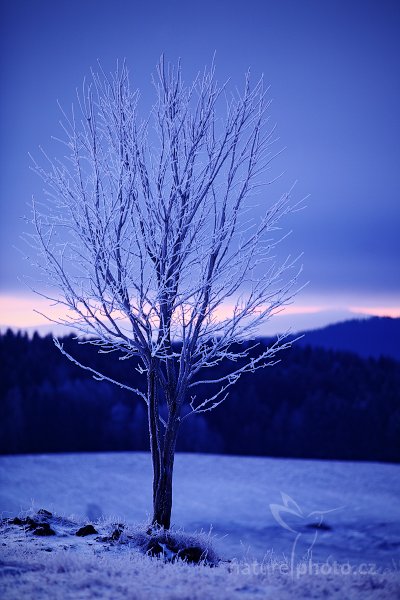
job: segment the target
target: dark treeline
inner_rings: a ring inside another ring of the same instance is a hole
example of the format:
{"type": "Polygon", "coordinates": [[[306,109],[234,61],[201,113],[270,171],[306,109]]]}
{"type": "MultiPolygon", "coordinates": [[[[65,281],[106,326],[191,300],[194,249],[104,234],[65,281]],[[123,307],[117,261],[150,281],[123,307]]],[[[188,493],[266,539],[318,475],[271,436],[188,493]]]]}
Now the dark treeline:
{"type": "MultiPolygon", "coordinates": [[[[212,412],[187,418],[182,425],[178,447],[182,451],[317,458],[390,461],[400,461],[400,363],[390,358],[365,359],[353,354],[296,345],[281,356],[282,360],[278,365],[243,376],[231,390],[228,400],[212,412]]],[[[0,453],[17,453],[148,450],[146,407],[142,400],[110,383],[95,381],[90,374],[71,363],[56,350],[50,337],[29,336],[8,332],[0,337],[1,376],[0,381],[0,453]]],[[[108,376],[133,386],[144,385],[132,361],[119,361],[115,354],[99,355],[91,345],[78,345],[69,336],[62,342],[80,361],[105,372],[108,376]]]]}

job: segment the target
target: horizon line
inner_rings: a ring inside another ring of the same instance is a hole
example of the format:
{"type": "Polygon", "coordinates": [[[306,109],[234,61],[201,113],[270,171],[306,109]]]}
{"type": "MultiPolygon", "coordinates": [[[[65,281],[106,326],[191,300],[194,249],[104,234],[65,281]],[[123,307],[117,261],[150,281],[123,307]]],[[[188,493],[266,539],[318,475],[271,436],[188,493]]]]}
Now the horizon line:
{"type": "MultiPolygon", "coordinates": [[[[308,321],[312,324],[313,317],[319,322],[324,316],[329,324],[329,317],[336,321],[340,315],[344,320],[360,317],[387,317],[396,318],[400,317],[400,307],[387,305],[382,303],[376,304],[369,303],[364,306],[360,303],[339,301],[335,303],[307,303],[303,303],[287,305],[283,307],[266,322],[270,328],[273,323],[277,324],[289,317],[301,317],[300,321],[308,321]]],[[[46,318],[42,313],[47,312],[51,319],[61,318],[61,313],[58,306],[49,306],[49,302],[39,297],[33,297],[0,293],[0,308],[1,320],[0,329],[14,328],[22,330],[49,327],[62,327],[61,323],[57,324],[46,318]],[[35,308],[41,309],[41,313],[35,312],[35,308]]],[[[230,307],[226,306],[221,313],[226,317],[230,307]]],[[[301,325],[296,331],[305,330],[301,325]]],[[[72,327],[63,326],[71,331],[72,327]]]]}

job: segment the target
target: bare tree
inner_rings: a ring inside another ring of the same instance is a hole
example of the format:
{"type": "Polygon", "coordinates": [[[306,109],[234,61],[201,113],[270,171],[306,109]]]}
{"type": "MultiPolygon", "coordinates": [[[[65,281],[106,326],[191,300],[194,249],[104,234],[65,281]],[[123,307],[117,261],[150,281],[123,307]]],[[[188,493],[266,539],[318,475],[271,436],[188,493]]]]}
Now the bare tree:
{"type": "Polygon", "coordinates": [[[295,259],[277,260],[273,250],[282,237],[271,238],[282,216],[294,210],[287,193],[260,214],[252,199],[257,194],[263,203],[269,165],[273,157],[274,128],[268,125],[266,92],[261,79],[252,87],[247,73],[242,92],[228,93],[227,86],[216,83],[214,66],[198,75],[190,86],[184,84],[180,67],[166,66],[161,58],[154,81],[156,101],[146,121],[138,117],[138,91],[131,91],[125,64],[111,76],[94,73],[78,95],[78,112],[63,113],[64,142],[67,155],[63,160],[52,160],[44,153],[49,166],[44,168],[34,161],[34,168],[45,181],[46,194],[41,204],[34,203],[32,245],[39,249],[38,265],[43,274],[46,287],[42,295],[65,308],[65,316],[57,321],[78,331],[77,339],[97,346],[100,352],[118,352],[122,360],[136,357],[135,365],[148,384],[138,390],[78,362],[55,340],[62,353],[98,378],[109,380],[138,394],[147,404],[153,474],[153,525],[170,528],[173,462],[179,426],[189,416],[209,411],[225,400],[230,386],[243,374],[276,363],[276,352],[291,345],[288,337],[280,336],[270,348],[256,351],[243,341],[255,337],[260,325],[291,300],[296,292],[297,265],[295,259]],[[232,366],[218,379],[206,374],[223,360],[232,366]],[[197,386],[213,384],[210,393],[197,398],[197,386]]]}

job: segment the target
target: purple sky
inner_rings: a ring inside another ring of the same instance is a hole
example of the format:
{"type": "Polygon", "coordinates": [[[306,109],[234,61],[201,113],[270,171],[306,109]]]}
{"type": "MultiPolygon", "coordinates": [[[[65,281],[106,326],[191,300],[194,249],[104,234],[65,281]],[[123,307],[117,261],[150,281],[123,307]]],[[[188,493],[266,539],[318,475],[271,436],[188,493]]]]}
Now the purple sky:
{"type": "Polygon", "coordinates": [[[394,1],[249,0],[245,2],[205,0],[196,3],[180,0],[139,2],[124,0],[61,0],[55,1],[8,0],[1,7],[1,101],[0,296],[14,297],[25,292],[17,277],[27,270],[14,246],[23,246],[18,237],[26,227],[21,219],[33,194],[40,198],[41,183],[29,169],[28,151],[38,156],[38,146],[51,147],[50,135],[60,135],[57,99],[67,108],[74,99],[74,91],[99,58],[106,71],[114,68],[117,59],[126,57],[134,86],[141,88],[143,112],[148,110],[152,97],[150,76],[162,51],[171,62],[182,56],[185,80],[190,80],[215,54],[219,81],[231,77],[233,85],[240,84],[249,65],[255,78],[263,72],[270,87],[272,121],[277,122],[280,147],[288,147],[274,164],[274,173],[286,172],[269,191],[271,200],[286,190],[294,180],[299,180],[294,194],[299,199],[309,193],[308,209],[295,216],[290,224],[294,231],[287,250],[295,252],[304,251],[304,279],[311,281],[302,303],[334,308],[354,306],[399,307],[400,275],[399,269],[400,239],[399,230],[400,86],[400,2],[394,1]]]}

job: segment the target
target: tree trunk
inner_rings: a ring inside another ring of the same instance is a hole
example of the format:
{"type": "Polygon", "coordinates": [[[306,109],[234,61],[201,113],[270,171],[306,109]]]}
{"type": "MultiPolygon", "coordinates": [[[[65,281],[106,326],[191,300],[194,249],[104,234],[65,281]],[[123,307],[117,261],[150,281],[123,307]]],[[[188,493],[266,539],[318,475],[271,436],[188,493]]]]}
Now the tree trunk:
{"type": "Polygon", "coordinates": [[[157,388],[156,376],[154,370],[150,368],[148,375],[148,418],[149,428],[150,446],[153,468],[153,509],[154,507],[154,499],[158,488],[161,470],[161,454],[159,430],[159,422],[157,388]]]}
{"type": "Polygon", "coordinates": [[[173,470],[175,449],[179,423],[178,416],[175,411],[171,411],[168,420],[164,438],[164,445],[162,455],[160,475],[156,492],[153,497],[153,514],[152,525],[156,527],[162,527],[166,529],[170,528],[171,521],[172,501],[172,488],[173,470]]]}

